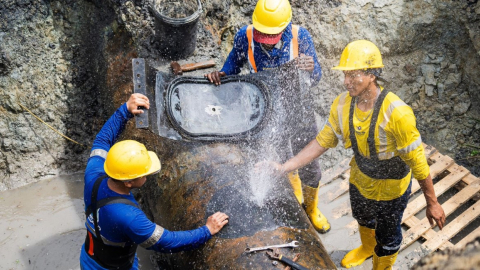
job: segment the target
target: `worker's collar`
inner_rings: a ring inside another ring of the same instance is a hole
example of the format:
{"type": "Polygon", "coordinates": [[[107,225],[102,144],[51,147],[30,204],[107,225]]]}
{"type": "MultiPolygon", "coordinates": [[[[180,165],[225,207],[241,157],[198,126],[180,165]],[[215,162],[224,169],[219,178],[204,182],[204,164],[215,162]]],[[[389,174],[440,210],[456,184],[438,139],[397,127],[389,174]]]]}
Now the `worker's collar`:
{"type": "Polygon", "coordinates": [[[276,44],[270,49],[265,48],[264,45],[265,44],[260,44],[260,46],[263,52],[269,56],[270,58],[270,53],[273,49],[277,49],[278,50],[282,49],[283,45],[283,41],[282,40],[278,40],[280,41],[276,44]]]}

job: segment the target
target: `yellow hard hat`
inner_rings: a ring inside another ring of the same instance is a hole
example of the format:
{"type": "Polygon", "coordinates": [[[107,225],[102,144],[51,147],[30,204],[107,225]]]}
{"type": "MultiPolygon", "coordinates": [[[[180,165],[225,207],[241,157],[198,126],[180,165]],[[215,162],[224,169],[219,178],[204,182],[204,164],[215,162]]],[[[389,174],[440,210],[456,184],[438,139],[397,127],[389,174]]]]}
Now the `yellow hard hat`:
{"type": "Polygon", "coordinates": [[[292,12],[290,4],[288,0],[259,0],[256,5],[255,9],[252,16],[253,25],[254,29],[266,34],[277,34],[283,31],[287,27],[291,20],[292,12]]]}
{"type": "Polygon", "coordinates": [[[134,140],[125,140],[114,144],[108,152],[104,165],[104,169],[108,176],[117,180],[130,180],[152,174],[160,171],[161,167],[161,164],[157,155],[153,151],[148,151],[144,145],[134,140]]]}
{"type": "Polygon", "coordinates": [[[341,56],[339,65],[331,69],[338,70],[355,70],[364,69],[383,68],[384,66],[382,61],[382,57],[380,52],[376,45],[369,41],[365,40],[358,40],[352,42],[347,45],[343,51],[341,56]]]}

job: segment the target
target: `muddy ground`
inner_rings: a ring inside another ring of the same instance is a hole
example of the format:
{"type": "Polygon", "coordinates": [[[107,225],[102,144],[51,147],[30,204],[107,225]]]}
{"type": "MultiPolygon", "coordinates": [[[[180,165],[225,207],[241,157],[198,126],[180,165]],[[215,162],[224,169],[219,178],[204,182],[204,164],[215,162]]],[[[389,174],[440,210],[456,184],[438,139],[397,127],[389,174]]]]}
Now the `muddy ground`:
{"type": "MultiPolygon", "coordinates": [[[[55,178],[32,184],[10,191],[0,192],[0,201],[2,205],[0,212],[1,223],[0,228],[2,235],[0,239],[0,269],[17,270],[71,269],[80,270],[79,255],[86,235],[83,196],[83,174],[75,174],[74,175],[55,178]]],[[[140,267],[144,270],[155,269],[150,259],[152,252],[139,248],[138,252],[140,267]]]]}

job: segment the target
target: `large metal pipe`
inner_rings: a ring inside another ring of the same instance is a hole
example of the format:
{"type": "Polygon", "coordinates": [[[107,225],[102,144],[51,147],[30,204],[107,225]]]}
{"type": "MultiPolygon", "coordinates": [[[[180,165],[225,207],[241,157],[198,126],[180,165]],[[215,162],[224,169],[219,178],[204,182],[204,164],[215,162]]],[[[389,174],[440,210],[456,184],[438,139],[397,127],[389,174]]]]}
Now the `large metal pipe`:
{"type": "MultiPolygon", "coordinates": [[[[296,199],[286,177],[273,178],[253,170],[253,165],[269,153],[268,157],[279,160],[283,159],[281,133],[271,131],[286,119],[279,119],[280,111],[285,109],[283,102],[286,96],[295,96],[303,86],[297,72],[278,71],[254,77],[267,83],[271,96],[272,105],[264,121],[268,122],[259,133],[235,141],[231,139],[222,141],[208,140],[172,140],[159,137],[163,149],[159,149],[162,160],[162,172],[157,176],[156,181],[148,181],[143,191],[143,202],[155,221],[170,230],[186,230],[195,228],[204,224],[208,216],[217,211],[226,212],[230,217],[229,224],[202,247],[196,250],[174,254],[164,254],[160,263],[167,269],[275,269],[271,260],[262,252],[247,254],[244,248],[286,243],[295,240],[300,242],[300,247],[294,249],[281,247],[280,252],[288,258],[293,258],[295,253],[302,253],[298,263],[310,269],[335,269],[335,266],[301,206],[296,199]]],[[[163,98],[164,83],[160,87],[157,82],[156,98],[163,98]]],[[[161,108],[157,114],[163,118],[161,108]]],[[[283,269],[281,262],[276,268],[283,269]]]]}

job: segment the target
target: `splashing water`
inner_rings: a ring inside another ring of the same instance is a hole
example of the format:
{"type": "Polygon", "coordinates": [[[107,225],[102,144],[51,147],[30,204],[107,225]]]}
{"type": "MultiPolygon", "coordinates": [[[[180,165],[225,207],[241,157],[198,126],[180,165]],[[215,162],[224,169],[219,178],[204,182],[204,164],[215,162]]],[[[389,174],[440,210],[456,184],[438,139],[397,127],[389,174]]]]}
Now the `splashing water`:
{"type": "Polygon", "coordinates": [[[273,173],[273,168],[266,166],[262,166],[255,169],[255,164],[260,161],[269,161],[278,160],[278,157],[273,149],[274,145],[265,142],[261,142],[258,148],[253,149],[249,149],[249,156],[254,158],[249,160],[248,180],[250,192],[251,195],[249,197],[250,201],[254,202],[258,207],[263,207],[268,196],[273,190],[275,183],[276,179],[273,173]]]}
{"type": "Polygon", "coordinates": [[[273,186],[273,180],[270,173],[266,170],[262,170],[258,171],[258,172],[252,169],[249,173],[249,182],[251,191],[251,195],[250,200],[255,203],[260,207],[264,206],[264,201],[267,195],[273,186]]]}

